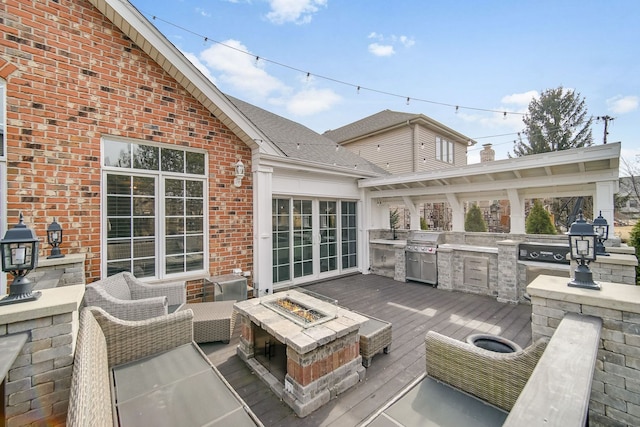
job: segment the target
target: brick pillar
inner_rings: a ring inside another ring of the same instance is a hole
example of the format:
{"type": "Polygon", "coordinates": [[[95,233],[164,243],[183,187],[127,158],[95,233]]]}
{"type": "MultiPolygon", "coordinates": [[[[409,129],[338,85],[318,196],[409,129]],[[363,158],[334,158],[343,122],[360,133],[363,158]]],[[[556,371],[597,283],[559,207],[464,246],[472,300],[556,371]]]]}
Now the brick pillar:
{"type": "Polygon", "coordinates": [[[68,404],[78,323],[78,312],[84,293],[84,285],[75,285],[42,290],[42,295],[38,300],[10,305],[0,307],[0,335],[28,332],[29,338],[7,375],[5,388],[6,408],[6,426],[13,427],[28,425],[41,425],[56,426],[65,424],[68,404]]]}

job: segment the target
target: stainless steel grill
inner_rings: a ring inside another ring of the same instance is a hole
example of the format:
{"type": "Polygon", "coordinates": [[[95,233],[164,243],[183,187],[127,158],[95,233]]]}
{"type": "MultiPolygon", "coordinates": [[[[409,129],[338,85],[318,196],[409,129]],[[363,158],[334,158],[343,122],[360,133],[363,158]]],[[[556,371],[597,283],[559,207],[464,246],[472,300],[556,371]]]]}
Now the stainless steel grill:
{"type": "Polygon", "coordinates": [[[410,231],[407,240],[407,244],[405,249],[406,267],[406,279],[416,281],[422,282],[436,286],[437,284],[437,245],[443,241],[443,233],[423,231],[410,231]]]}

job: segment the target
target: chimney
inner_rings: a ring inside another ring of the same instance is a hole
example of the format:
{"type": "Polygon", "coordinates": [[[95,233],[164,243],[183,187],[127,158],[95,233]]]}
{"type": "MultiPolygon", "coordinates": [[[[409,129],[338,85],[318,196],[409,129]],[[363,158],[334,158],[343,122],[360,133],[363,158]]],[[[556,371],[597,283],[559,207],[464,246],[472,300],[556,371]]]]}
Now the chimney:
{"type": "Polygon", "coordinates": [[[480,153],[480,159],[481,163],[487,162],[496,160],[495,159],[495,152],[492,148],[491,149],[492,145],[491,143],[486,143],[488,144],[483,144],[483,149],[480,153]]]}

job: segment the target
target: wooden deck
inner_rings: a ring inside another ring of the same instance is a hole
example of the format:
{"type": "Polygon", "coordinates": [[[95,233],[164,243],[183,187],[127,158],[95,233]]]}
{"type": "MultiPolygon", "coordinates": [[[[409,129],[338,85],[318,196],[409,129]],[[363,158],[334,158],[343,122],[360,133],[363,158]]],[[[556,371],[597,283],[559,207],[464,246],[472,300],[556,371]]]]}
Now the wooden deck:
{"type": "Polygon", "coordinates": [[[489,333],[503,336],[524,347],[531,343],[530,306],[498,303],[495,298],[440,290],[427,285],[413,282],[403,283],[375,275],[354,275],[305,286],[309,290],[338,300],[340,305],[393,323],[391,353],[375,355],[364,380],[305,418],[298,418],[288,406],[279,400],[259,378],[255,376],[235,352],[239,338],[236,330],[230,344],[213,343],[202,345],[203,350],[266,426],[356,426],[376,412],[381,406],[409,384],[413,380],[425,372],[424,349],[424,336],[429,329],[461,340],[473,333],[489,333]]]}

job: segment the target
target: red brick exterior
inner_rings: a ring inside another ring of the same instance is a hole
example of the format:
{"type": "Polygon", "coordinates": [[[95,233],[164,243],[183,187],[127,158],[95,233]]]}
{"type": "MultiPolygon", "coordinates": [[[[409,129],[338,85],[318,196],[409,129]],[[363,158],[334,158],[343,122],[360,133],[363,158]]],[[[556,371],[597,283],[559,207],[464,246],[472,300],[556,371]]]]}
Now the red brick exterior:
{"type": "Polygon", "coordinates": [[[41,255],[49,252],[45,231],[54,216],[64,229],[63,253],[87,253],[87,281],[100,278],[101,135],[110,135],[208,150],[209,172],[209,269],[211,274],[227,274],[236,267],[252,271],[252,194],[251,175],[247,174],[240,189],[233,186],[233,165],[240,159],[251,171],[251,153],[249,148],[97,10],[84,0],[6,0],[0,7],[0,70],[6,82],[7,118],[7,223],[9,227],[16,223],[20,211],[24,213],[26,223],[35,230],[42,243],[41,255]]]}

